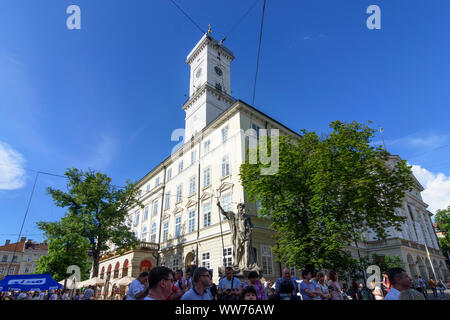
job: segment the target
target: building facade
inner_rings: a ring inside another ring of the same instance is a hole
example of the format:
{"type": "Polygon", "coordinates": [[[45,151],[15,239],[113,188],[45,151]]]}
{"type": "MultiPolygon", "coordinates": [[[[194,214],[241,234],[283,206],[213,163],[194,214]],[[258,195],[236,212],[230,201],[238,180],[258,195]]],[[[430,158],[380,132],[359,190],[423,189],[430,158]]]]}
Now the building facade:
{"type": "Polygon", "coordinates": [[[31,239],[27,240],[23,236],[19,242],[15,243],[10,243],[10,240],[6,240],[5,244],[0,247],[0,280],[4,278],[7,275],[32,274],[36,272],[37,263],[40,257],[48,254],[48,249],[47,244],[33,242],[31,239]]]}
{"type": "MultiPolygon", "coordinates": [[[[184,143],[169,156],[140,180],[137,185],[140,190],[140,199],[144,205],[144,209],[136,208],[130,210],[127,224],[144,246],[120,256],[113,253],[102,259],[99,268],[101,276],[121,277],[126,269],[126,274],[135,277],[141,272],[157,265],[164,265],[173,269],[185,269],[191,265],[203,266],[213,270],[213,280],[217,282],[219,267],[232,265],[233,250],[229,223],[221,215],[216,204],[219,200],[223,209],[236,211],[237,203],[244,203],[253,223],[253,249],[264,278],[274,280],[280,276],[283,265],[276,263],[271,249],[274,245],[273,232],[269,227],[269,220],[258,217],[258,205],[247,198],[239,179],[240,165],[244,163],[251,136],[257,139],[261,129],[266,129],[269,135],[272,129],[277,129],[279,135],[289,135],[295,137],[299,135],[274,119],[242,101],[231,97],[230,67],[234,57],[233,52],[206,34],[187,56],[187,62],[190,66],[190,96],[183,106],[186,116],[184,143]]],[[[373,253],[381,255],[396,255],[411,263],[410,272],[416,274],[413,264],[428,277],[424,246],[426,242],[432,258],[440,268],[443,258],[436,241],[430,234],[432,230],[430,215],[420,197],[421,187],[418,183],[419,193],[408,194],[403,207],[398,209],[398,213],[408,216],[404,231],[393,236],[384,242],[377,241],[368,234],[367,241],[361,244],[361,254],[369,256],[373,253]]],[[[446,271],[442,269],[443,277],[446,271]]]]}

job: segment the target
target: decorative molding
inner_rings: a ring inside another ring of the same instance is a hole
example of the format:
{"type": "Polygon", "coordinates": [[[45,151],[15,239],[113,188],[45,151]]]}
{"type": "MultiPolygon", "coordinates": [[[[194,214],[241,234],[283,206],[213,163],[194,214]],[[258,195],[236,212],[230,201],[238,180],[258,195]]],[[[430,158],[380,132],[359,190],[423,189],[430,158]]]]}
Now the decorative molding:
{"type": "Polygon", "coordinates": [[[213,197],[213,194],[210,192],[204,192],[201,197],[200,200],[200,201],[204,201],[208,199],[213,197]]]}
{"type": "Polygon", "coordinates": [[[217,190],[221,193],[226,190],[230,189],[232,190],[234,185],[233,183],[227,182],[223,182],[219,188],[217,190]]]}
{"type": "Polygon", "coordinates": [[[192,206],[195,206],[197,203],[198,202],[194,199],[190,199],[186,205],[186,208],[188,208],[192,206]]]}

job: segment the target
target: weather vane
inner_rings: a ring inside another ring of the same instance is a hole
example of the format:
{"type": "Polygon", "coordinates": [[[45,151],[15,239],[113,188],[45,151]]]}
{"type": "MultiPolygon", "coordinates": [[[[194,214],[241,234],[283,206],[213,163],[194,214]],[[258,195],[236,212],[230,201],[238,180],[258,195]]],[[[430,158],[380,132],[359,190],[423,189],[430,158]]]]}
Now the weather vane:
{"type": "Polygon", "coordinates": [[[209,24],[208,27],[209,27],[208,32],[208,34],[211,34],[212,32],[211,28],[211,24],[209,24]]]}

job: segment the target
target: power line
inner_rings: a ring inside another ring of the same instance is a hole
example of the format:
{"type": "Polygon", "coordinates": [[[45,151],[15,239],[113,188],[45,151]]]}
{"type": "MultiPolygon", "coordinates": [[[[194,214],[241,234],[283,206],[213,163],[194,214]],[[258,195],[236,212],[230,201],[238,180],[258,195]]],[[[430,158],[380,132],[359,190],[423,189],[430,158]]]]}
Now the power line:
{"type": "Polygon", "coordinates": [[[12,260],[11,261],[8,265],[6,270],[7,274],[9,273],[9,269],[14,259],[14,256],[17,251],[17,249],[19,242],[23,229],[29,210],[31,202],[35,189],[39,174],[39,172],[37,172],[32,190],[28,203],[27,207],[22,223],[19,233],[17,241],[14,249],[13,256],[12,260]]]}
{"type": "Polygon", "coordinates": [[[254,105],[255,96],[256,92],[256,85],[258,72],[259,66],[260,52],[262,39],[263,29],[264,16],[265,12],[266,0],[264,0],[264,2],[262,12],[261,23],[260,30],[260,34],[259,41],[257,58],[256,69],[254,84],[253,97],[252,101],[252,105],[254,105]]]}
{"type": "Polygon", "coordinates": [[[230,30],[224,37],[220,42],[221,45],[231,33],[245,18],[255,6],[260,0],[256,0],[249,8],[243,16],[234,24],[230,30]]]}
{"type": "Polygon", "coordinates": [[[170,0],[175,7],[187,17],[202,33],[202,34],[206,34],[206,33],[191,17],[177,4],[174,0],[170,0]]]}

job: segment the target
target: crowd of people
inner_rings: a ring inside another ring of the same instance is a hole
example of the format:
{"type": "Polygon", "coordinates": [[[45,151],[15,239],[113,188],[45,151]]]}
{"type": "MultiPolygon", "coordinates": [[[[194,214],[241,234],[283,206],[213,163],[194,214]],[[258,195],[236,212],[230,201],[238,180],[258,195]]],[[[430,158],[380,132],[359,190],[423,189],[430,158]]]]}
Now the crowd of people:
{"type": "MultiPolygon", "coordinates": [[[[225,268],[225,276],[221,278],[218,284],[212,283],[212,271],[205,268],[192,266],[188,268],[185,276],[182,270],[173,271],[166,267],[162,266],[153,268],[150,272],[143,272],[131,283],[123,300],[219,300],[223,301],[244,300],[267,300],[271,301],[288,300],[298,301],[303,300],[423,300],[428,299],[428,288],[432,290],[434,297],[438,297],[437,291],[440,291],[441,297],[445,297],[445,284],[440,280],[436,282],[432,277],[428,283],[419,276],[415,276],[413,281],[402,268],[393,268],[383,274],[383,280],[377,284],[374,280],[369,288],[364,284],[358,284],[355,280],[348,289],[345,284],[341,285],[336,271],[331,270],[326,273],[321,271],[316,272],[306,269],[302,271],[302,280],[293,279],[290,269],[284,269],[280,278],[274,284],[270,280],[262,282],[258,273],[254,270],[248,274],[248,280],[244,282],[234,276],[233,268],[229,267],[225,268]]],[[[39,292],[9,292],[0,294],[0,300],[96,300],[95,288],[89,287],[83,290],[76,290],[74,294],[69,294],[69,290],[62,290],[39,292]]]]}

